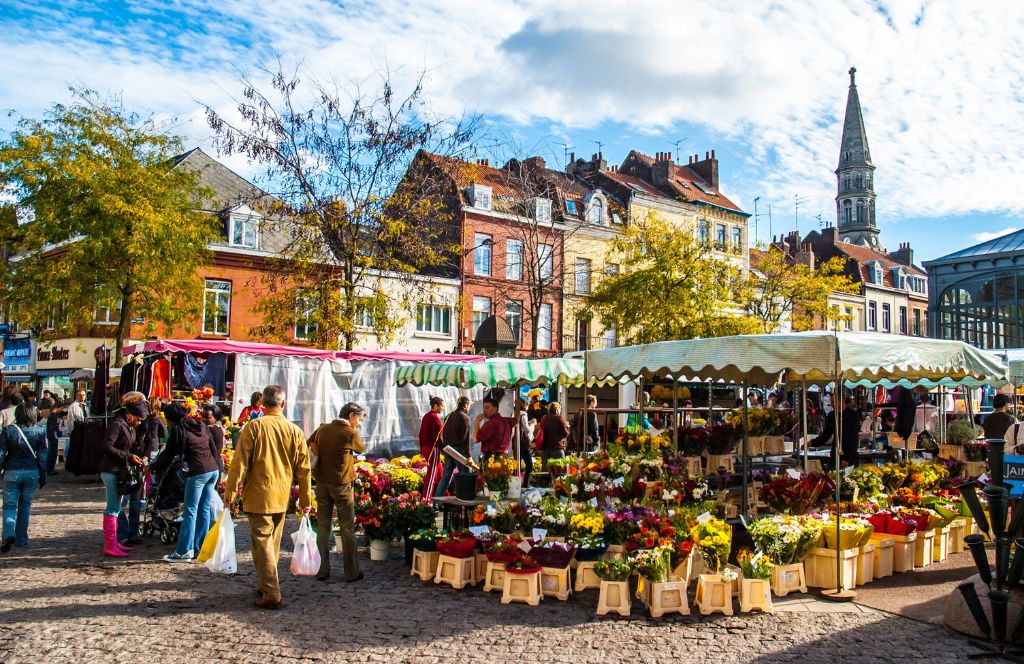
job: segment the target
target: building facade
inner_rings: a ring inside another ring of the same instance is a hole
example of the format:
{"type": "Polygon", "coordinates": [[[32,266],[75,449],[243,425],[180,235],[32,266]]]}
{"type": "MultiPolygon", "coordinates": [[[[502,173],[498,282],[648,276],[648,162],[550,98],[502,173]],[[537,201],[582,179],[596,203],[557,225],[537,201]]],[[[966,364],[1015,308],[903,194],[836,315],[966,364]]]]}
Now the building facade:
{"type": "Polygon", "coordinates": [[[984,349],[1024,348],[1024,231],[1016,231],[924,263],[928,270],[929,302],[928,332],[933,338],[961,340],[984,349]]]}

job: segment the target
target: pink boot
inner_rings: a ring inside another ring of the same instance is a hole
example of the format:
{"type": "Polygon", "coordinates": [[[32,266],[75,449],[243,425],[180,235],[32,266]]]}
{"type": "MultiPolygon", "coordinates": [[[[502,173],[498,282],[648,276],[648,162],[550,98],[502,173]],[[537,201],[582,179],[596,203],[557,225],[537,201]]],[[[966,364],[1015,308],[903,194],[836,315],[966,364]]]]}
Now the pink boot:
{"type": "Polygon", "coordinates": [[[104,544],[103,551],[104,555],[112,557],[126,557],[130,554],[122,548],[117,542],[116,538],[117,534],[117,517],[104,515],[103,520],[103,526],[104,544]]]}

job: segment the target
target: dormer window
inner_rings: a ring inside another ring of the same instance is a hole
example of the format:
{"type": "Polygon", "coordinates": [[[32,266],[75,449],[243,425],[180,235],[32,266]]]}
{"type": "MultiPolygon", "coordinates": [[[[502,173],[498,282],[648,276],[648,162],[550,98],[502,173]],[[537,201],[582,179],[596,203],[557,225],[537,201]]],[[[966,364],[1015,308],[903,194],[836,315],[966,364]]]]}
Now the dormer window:
{"type": "Polygon", "coordinates": [[[566,200],[565,203],[566,213],[573,215],[578,215],[577,208],[577,204],[575,200],[566,200]]]}
{"type": "Polygon", "coordinates": [[[872,284],[881,285],[883,282],[883,271],[881,265],[877,262],[873,261],[868,264],[870,279],[872,284]]]}
{"type": "Polygon", "coordinates": [[[551,219],[551,201],[547,198],[531,198],[529,206],[533,219],[539,223],[550,223],[551,219]]]}
{"type": "Polygon", "coordinates": [[[903,290],[907,290],[907,278],[904,270],[900,267],[894,267],[892,270],[893,281],[894,287],[903,290]]]}
{"type": "Polygon", "coordinates": [[[587,205],[586,218],[589,223],[597,225],[605,225],[605,212],[604,199],[600,196],[596,195],[592,195],[589,200],[587,205]]]}
{"type": "Polygon", "coordinates": [[[471,205],[475,208],[483,210],[492,210],[492,189],[493,188],[475,183],[469,187],[469,196],[471,205]]]}
{"type": "Polygon", "coordinates": [[[258,227],[259,217],[252,210],[245,206],[240,206],[229,212],[228,237],[230,246],[258,250],[258,227]]]}

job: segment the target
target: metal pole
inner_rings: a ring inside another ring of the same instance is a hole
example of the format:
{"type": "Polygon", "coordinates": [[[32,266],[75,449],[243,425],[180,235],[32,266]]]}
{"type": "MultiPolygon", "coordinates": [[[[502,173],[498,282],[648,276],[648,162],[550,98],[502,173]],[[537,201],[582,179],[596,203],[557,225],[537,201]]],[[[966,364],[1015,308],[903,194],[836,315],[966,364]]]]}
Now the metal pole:
{"type": "Polygon", "coordinates": [[[678,454],[678,430],[679,426],[678,417],[678,377],[674,376],[672,380],[673,405],[672,410],[672,427],[673,431],[672,438],[673,454],[678,454]]]}
{"type": "Polygon", "coordinates": [[[748,413],[749,415],[748,392],[748,387],[746,381],[742,382],[743,402],[743,427],[744,425],[742,448],[742,459],[743,467],[742,484],[741,507],[744,520],[749,517],[748,510],[749,506],[748,495],[748,477],[750,468],[749,449],[749,435],[748,437],[749,426],[748,413]]]}
{"type": "Polygon", "coordinates": [[[581,456],[584,452],[584,447],[588,434],[588,421],[589,417],[588,404],[588,384],[589,382],[587,372],[587,352],[585,349],[583,352],[583,419],[582,432],[578,446],[578,451],[581,456]]]}
{"type": "MultiPolygon", "coordinates": [[[[807,439],[808,435],[807,398],[807,384],[806,379],[802,379],[801,384],[801,398],[802,404],[801,408],[802,418],[802,432],[800,446],[803,453],[803,468],[806,473],[807,467],[808,445],[807,439]]],[[[797,457],[799,460],[799,452],[797,452],[797,457]]]]}
{"type": "Polygon", "coordinates": [[[641,434],[645,431],[644,422],[644,380],[641,375],[638,379],[638,390],[637,401],[639,406],[638,427],[641,434]]]}
{"type": "Polygon", "coordinates": [[[840,515],[841,473],[840,464],[841,444],[841,424],[843,412],[843,393],[844,387],[842,383],[841,359],[839,354],[838,333],[835,333],[835,359],[833,381],[833,411],[835,415],[834,441],[835,501],[836,541],[836,588],[832,590],[826,590],[822,592],[822,597],[832,601],[850,601],[856,597],[856,591],[847,591],[843,590],[842,563],[839,546],[841,542],[840,515]]]}

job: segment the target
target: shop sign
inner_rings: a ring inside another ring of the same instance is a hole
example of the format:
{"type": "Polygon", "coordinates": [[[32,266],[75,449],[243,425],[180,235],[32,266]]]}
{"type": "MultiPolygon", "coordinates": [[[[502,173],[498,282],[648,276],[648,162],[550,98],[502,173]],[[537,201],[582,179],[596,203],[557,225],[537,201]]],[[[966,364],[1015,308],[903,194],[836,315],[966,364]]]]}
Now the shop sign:
{"type": "Polygon", "coordinates": [[[34,343],[31,339],[25,338],[7,339],[4,344],[3,361],[5,368],[5,372],[11,374],[32,374],[35,370],[35,366],[33,349],[34,343]]]}
{"type": "Polygon", "coordinates": [[[70,350],[59,346],[55,346],[47,349],[41,348],[37,349],[36,357],[38,362],[65,361],[70,359],[70,350]]]}
{"type": "Polygon", "coordinates": [[[1010,494],[1016,497],[1024,496],[1024,455],[1006,455],[1004,458],[1004,482],[1010,485],[1011,489],[1010,494]]]}

